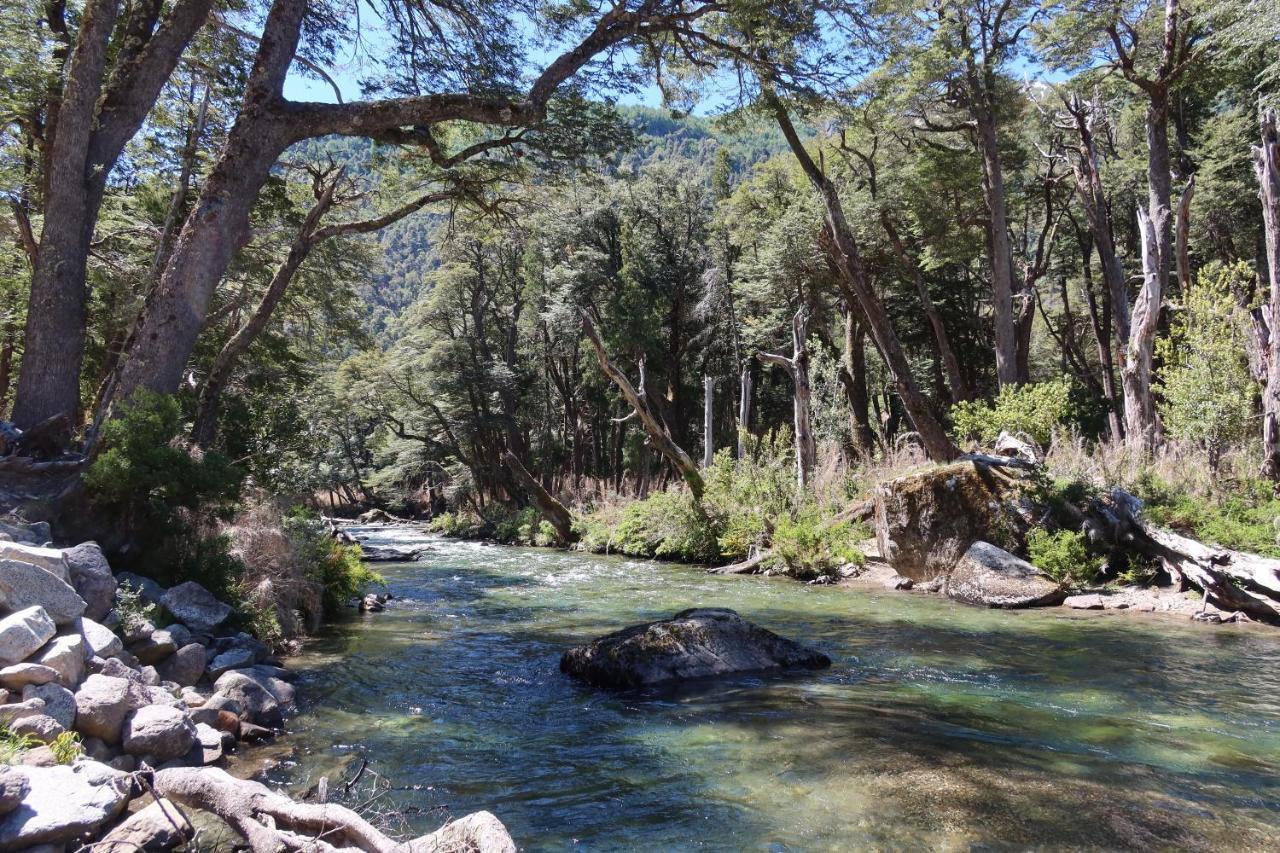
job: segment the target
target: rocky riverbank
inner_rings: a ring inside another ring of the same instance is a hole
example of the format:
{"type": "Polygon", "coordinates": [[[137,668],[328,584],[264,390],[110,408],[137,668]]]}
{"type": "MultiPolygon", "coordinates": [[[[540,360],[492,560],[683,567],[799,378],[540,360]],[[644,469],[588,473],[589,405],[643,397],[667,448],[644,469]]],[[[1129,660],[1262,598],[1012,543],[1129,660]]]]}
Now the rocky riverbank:
{"type": "Polygon", "coordinates": [[[401,844],[348,810],[334,804],[298,804],[254,782],[235,779],[218,767],[230,751],[280,735],[296,700],[291,673],[257,637],[228,627],[233,608],[193,581],[166,589],[148,578],[113,572],[101,549],[91,541],[71,548],[52,548],[48,525],[0,521],[0,723],[4,724],[5,765],[0,765],[0,850],[66,850],[97,842],[122,844],[133,849],[166,850],[191,840],[197,832],[192,810],[215,815],[256,850],[355,848],[368,851],[515,850],[500,821],[484,812],[450,823],[434,834],[401,844]]]}

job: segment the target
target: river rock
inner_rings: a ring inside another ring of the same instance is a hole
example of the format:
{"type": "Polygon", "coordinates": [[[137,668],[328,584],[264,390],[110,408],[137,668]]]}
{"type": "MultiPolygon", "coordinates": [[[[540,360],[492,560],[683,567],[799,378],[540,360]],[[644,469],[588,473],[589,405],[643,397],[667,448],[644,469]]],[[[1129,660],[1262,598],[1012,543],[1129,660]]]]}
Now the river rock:
{"type": "Polygon", "coordinates": [[[149,636],[129,644],[128,651],[132,654],[144,665],[154,665],[166,659],[176,652],[177,648],[173,638],[168,632],[161,629],[156,629],[149,636]]]}
{"type": "Polygon", "coordinates": [[[123,851],[138,851],[142,853],[159,853],[172,850],[192,838],[195,831],[184,811],[168,800],[161,798],[135,813],[114,828],[101,839],[95,849],[123,851]]]}
{"type": "Polygon", "coordinates": [[[39,606],[31,606],[0,619],[0,663],[13,664],[23,661],[39,649],[56,634],[56,626],[44,608],[39,606]]]}
{"type": "Polygon", "coordinates": [[[454,853],[458,851],[475,851],[479,853],[516,853],[517,848],[507,829],[498,818],[488,811],[479,811],[450,822],[434,832],[405,843],[400,849],[405,853],[454,853]]]}
{"type": "Polygon", "coordinates": [[[77,708],[75,694],[60,684],[54,683],[48,683],[41,685],[28,685],[23,691],[22,698],[26,701],[37,698],[43,700],[45,704],[44,713],[58,721],[61,726],[66,729],[71,729],[74,724],[77,708]]]}
{"type": "Polygon", "coordinates": [[[189,711],[189,716],[198,726],[205,725],[222,732],[228,733],[234,736],[238,736],[241,724],[238,715],[227,710],[212,708],[205,706],[189,711]]]}
{"type": "Polygon", "coordinates": [[[62,550],[14,542],[0,542],[0,560],[14,560],[31,564],[39,567],[68,583],[71,579],[67,560],[62,550]]]}
{"type": "Polygon", "coordinates": [[[948,597],[965,603],[998,608],[1020,608],[1061,604],[1067,595],[1065,589],[1031,564],[989,543],[980,541],[973,543],[948,577],[945,590],[948,597]]]}
{"type": "Polygon", "coordinates": [[[87,542],[62,551],[68,565],[71,584],[86,603],[85,616],[98,621],[103,620],[112,609],[117,588],[117,581],[105,556],[97,543],[87,542]]]}
{"type": "Polygon", "coordinates": [[[140,672],[126,664],[123,660],[116,658],[103,660],[98,673],[106,676],[125,679],[138,684],[143,684],[144,680],[140,672]]]}
{"type": "Polygon", "coordinates": [[[184,712],[176,708],[160,705],[148,705],[137,710],[127,717],[122,732],[122,747],[129,754],[152,756],[159,763],[183,756],[190,750],[196,739],[196,727],[184,712]]]}
{"type": "Polygon", "coordinates": [[[219,637],[212,641],[210,647],[215,655],[234,649],[246,649],[254,654],[254,663],[268,659],[271,650],[263,643],[248,633],[240,632],[228,637],[219,637]]]}
{"type": "Polygon", "coordinates": [[[238,703],[242,709],[241,718],[250,722],[269,727],[278,727],[283,723],[284,708],[270,688],[267,679],[255,676],[251,670],[231,670],[220,676],[214,685],[216,691],[238,703]]]}
{"type": "Polygon", "coordinates": [[[172,588],[163,595],[161,602],[179,621],[195,631],[205,633],[212,631],[230,616],[232,608],[219,600],[209,591],[195,581],[189,581],[172,588]]]}
{"type": "Polygon", "coordinates": [[[50,572],[30,563],[9,559],[0,559],[0,606],[15,611],[35,606],[41,606],[57,626],[69,624],[81,616],[85,609],[85,602],[68,583],[50,572]]]}
{"type": "Polygon", "coordinates": [[[31,716],[44,714],[44,701],[38,698],[19,702],[0,705],[0,726],[10,725],[16,720],[31,716]]]}
{"type": "Polygon", "coordinates": [[[131,791],[130,777],[98,762],[83,759],[70,766],[26,767],[20,771],[27,777],[29,789],[20,806],[0,820],[0,851],[16,851],[43,844],[65,845],[77,842],[85,835],[98,829],[117,816],[128,802],[131,791]]]}
{"type": "Polygon", "coordinates": [[[253,651],[245,648],[233,648],[214,657],[207,663],[207,670],[211,679],[217,680],[223,674],[229,671],[251,667],[255,662],[256,658],[253,651]]]}
{"type": "Polygon", "coordinates": [[[39,714],[14,720],[9,726],[9,730],[16,736],[31,738],[43,744],[51,743],[67,730],[61,722],[46,714],[39,714]]]}
{"type": "Polygon", "coordinates": [[[76,710],[75,726],[85,737],[98,738],[111,745],[119,744],[124,723],[129,713],[147,704],[150,698],[142,686],[123,678],[95,674],[88,677],[75,694],[76,710]]]}
{"type": "Polygon", "coordinates": [[[48,543],[51,539],[51,531],[47,522],[30,523],[11,516],[0,520],[0,540],[17,542],[40,546],[48,543]]]}
{"type": "Polygon", "coordinates": [[[154,580],[131,572],[121,572],[115,575],[119,587],[127,586],[137,593],[141,600],[149,604],[161,604],[166,591],[164,587],[154,580]]]}
{"type": "Polygon", "coordinates": [[[28,791],[30,786],[26,774],[7,765],[0,765],[0,815],[4,815],[13,811],[18,807],[28,791]]]}
{"type": "Polygon", "coordinates": [[[1105,608],[1105,600],[1100,594],[1078,594],[1066,597],[1063,602],[1064,606],[1072,609],[1091,610],[1100,610],[1105,608]]]}
{"type": "Polygon", "coordinates": [[[202,723],[196,723],[196,743],[192,750],[200,749],[197,763],[201,765],[214,764],[222,758],[224,753],[224,742],[226,733],[202,723]]]}
{"type": "Polygon", "coordinates": [[[55,669],[59,674],[59,682],[67,687],[73,688],[84,678],[86,663],[86,644],[79,634],[56,636],[30,659],[34,662],[55,669]]]}
{"type": "Polygon", "coordinates": [[[21,690],[28,685],[37,684],[45,684],[57,680],[59,673],[50,667],[32,663],[19,663],[0,669],[0,685],[9,690],[21,690]]]}
{"type": "Polygon", "coordinates": [[[190,643],[180,648],[170,657],[157,666],[157,671],[163,680],[173,682],[181,686],[189,686],[198,682],[206,670],[207,662],[207,654],[204,646],[197,643],[190,643]]]}
{"type": "Polygon", "coordinates": [[[946,465],[933,467],[883,483],[874,488],[873,497],[877,545],[882,556],[898,573],[919,583],[949,573],[975,541],[991,539],[1016,532],[1028,524],[1020,494],[1033,469],[1015,460],[990,457],[975,457],[946,465]]]}
{"type": "Polygon", "coordinates": [[[93,654],[102,658],[110,658],[115,657],[124,651],[124,644],[120,637],[108,628],[88,617],[84,617],[81,621],[81,632],[93,654]]]}
{"type": "Polygon", "coordinates": [[[633,687],[663,682],[701,678],[739,672],[762,671],[799,667],[813,669],[828,667],[831,660],[825,655],[750,623],[734,611],[720,608],[695,608],[678,613],[670,619],[630,627],[569,650],[561,659],[561,671],[595,686],[606,687],[633,687]]]}

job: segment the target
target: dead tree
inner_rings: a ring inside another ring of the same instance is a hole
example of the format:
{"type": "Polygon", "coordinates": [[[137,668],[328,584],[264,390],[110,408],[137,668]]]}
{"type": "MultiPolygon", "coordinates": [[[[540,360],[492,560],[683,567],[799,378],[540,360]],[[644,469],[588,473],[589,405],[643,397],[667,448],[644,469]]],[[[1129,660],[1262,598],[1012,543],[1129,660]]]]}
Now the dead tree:
{"type": "Polygon", "coordinates": [[[611,362],[594,323],[586,311],[580,311],[584,332],[592,344],[602,370],[618,387],[645,431],[650,444],[672,463],[688,485],[695,501],[700,503],[704,490],[704,481],[698,468],[689,455],[673,439],[665,423],[654,413],[623,372],[611,362]]]}
{"type": "Polygon", "coordinates": [[[746,441],[749,434],[749,423],[751,412],[753,378],[749,361],[744,360],[741,366],[740,373],[738,416],[737,456],[739,460],[746,458],[746,441]]]}
{"type": "Polygon", "coordinates": [[[1263,349],[1266,377],[1263,398],[1263,475],[1273,479],[1280,479],[1280,354],[1276,351],[1280,342],[1280,135],[1277,130],[1277,111],[1270,110],[1263,113],[1261,120],[1261,145],[1252,148],[1263,213],[1270,299],[1264,309],[1263,331],[1266,339],[1263,349]]]}
{"type": "Polygon", "coordinates": [[[1190,208],[1195,186],[1195,179],[1192,175],[1185,188],[1178,203],[1175,218],[1175,244],[1177,279],[1182,293],[1187,293],[1191,286],[1191,272],[1189,252],[1189,235],[1190,208]]]}
{"type": "Polygon", "coordinates": [[[1153,222],[1146,211],[1139,206],[1137,215],[1142,245],[1143,283],[1131,314],[1131,326],[1125,361],[1121,371],[1125,402],[1126,440],[1145,452],[1153,449],[1158,438],[1158,424],[1151,388],[1152,361],[1162,295],[1159,244],[1163,222],[1153,222]]]}
{"type": "Polygon", "coordinates": [[[757,351],[756,357],[763,363],[782,367],[788,374],[793,384],[794,441],[796,450],[797,485],[802,492],[808,487],[816,459],[816,447],[812,432],[812,409],[807,338],[809,315],[808,309],[802,306],[794,315],[792,324],[793,352],[791,357],[757,351]]]}
{"type": "Polygon", "coordinates": [[[509,450],[503,452],[503,461],[519,483],[529,494],[535,506],[555,530],[561,544],[569,544],[576,538],[572,528],[572,516],[569,510],[538,481],[524,466],[516,455],[509,450]]]}
{"type": "Polygon", "coordinates": [[[704,430],[703,467],[708,468],[712,465],[714,458],[714,437],[713,433],[714,421],[713,407],[714,401],[714,379],[708,374],[704,374],[703,380],[704,388],[704,430]]]}

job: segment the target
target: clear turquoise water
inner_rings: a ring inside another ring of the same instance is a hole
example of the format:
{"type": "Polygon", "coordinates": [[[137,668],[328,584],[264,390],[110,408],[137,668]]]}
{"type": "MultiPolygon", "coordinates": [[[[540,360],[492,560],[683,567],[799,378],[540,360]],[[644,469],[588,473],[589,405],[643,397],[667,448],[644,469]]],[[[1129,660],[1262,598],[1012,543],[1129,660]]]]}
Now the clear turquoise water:
{"type": "Polygon", "coordinates": [[[434,551],[420,563],[383,568],[396,598],[388,611],[335,625],[297,660],[303,708],[281,746],[288,754],[265,778],[303,792],[322,776],[349,779],[361,758],[395,785],[375,806],[397,805],[415,832],[430,831],[451,815],[489,808],[503,820],[524,850],[765,850],[1280,849],[1280,633],[1255,627],[1210,627],[1151,617],[1089,616],[1062,611],[994,612],[958,605],[930,596],[804,585],[783,579],[709,576],[691,567],[432,539],[434,551]],[[562,650],[603,633],[695,606],[728,606],[768,628],[816,646],[834,658],[831,670],[774,677],[742,677],[666,690],[612,693],[579,686],[557,671],[562,650]]]}

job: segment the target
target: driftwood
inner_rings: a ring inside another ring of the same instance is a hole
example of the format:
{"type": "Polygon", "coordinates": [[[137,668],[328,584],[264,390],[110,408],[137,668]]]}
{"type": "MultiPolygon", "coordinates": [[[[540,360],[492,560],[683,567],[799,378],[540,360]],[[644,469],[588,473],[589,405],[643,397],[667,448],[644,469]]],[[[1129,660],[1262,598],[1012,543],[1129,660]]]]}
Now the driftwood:
{"type": "Polygon", "coordinates": [[[752,574],[757,573],[769,552],[758,552],[737,563],[727,565],[709,569],[707,573],[718,575],[729,575],[752,574]]]}
{"type": "Polygon", "coordinates": [[[521,485],[529,494],[534,504],[542,515],[554,528],[560,541],[567,544],[573,541],[572,517],[568,509],[545,488],[523,465],[516,455],[508,450],[503,452],[503,461],[521,485]]]}

